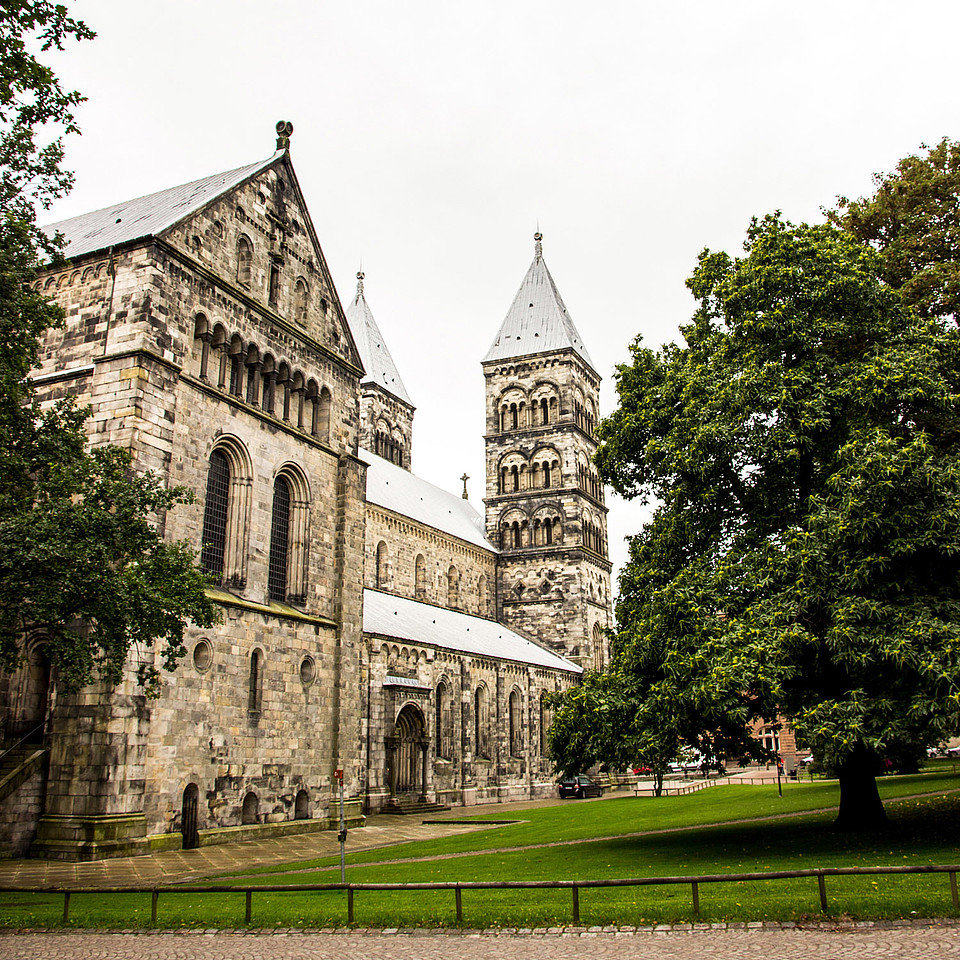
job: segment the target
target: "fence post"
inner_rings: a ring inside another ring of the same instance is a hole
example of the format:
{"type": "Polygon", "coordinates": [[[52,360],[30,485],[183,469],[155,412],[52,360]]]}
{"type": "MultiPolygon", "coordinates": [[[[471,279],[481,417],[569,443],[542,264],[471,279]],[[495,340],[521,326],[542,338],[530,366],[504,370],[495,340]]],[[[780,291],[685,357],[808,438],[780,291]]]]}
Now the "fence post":
{"type": "Polygon", "coordinates": [[[354,923],[354,891],[352,886],[347,889],[348,898],[347,896],[348,908],[348,923],[354,923]]]}
{"type": "Polygon", "coordinates": [[[251,921],[252,911],[252,890],[248,889],[245,893],[245,921],[248,925],[251,921]]]}
{"type": "Polygon", "coordinates": [[[458,883],[455,889],[456,909],[456,919],[458,923],[462,922],[463,917],[462,910],[462,891],[458,883]]]}
{"type": "Polygon", "coordinates": [[[579,897],[579,891],[577,886],[575,883],[572,887],[572,899],[573,921],[574,924],[579,924],[580,920],[579,897]]]}
{"type": "Polygon", "coordinates": [[[156,925],[157,921],[159,890],[152,890],[151,909],[151,924],[156,925]]]}
{"type": "Polygon", "coordinates": [[[65,891],[64,894],[63,921],[66,924],[69,920],[69,911],[70,897],[71,895],[69,891],[65,891]]]}
{"type": "Polygon", "coordinates": [[[821,911],[826,912],[828,908],[825,886],[825,880],[824,875],[822,873],[818,873],[818,883],[821,911]]]}
{"type": "Polygon", "coordinates": [[[951,871],[949,874],[952,898],[953,905],[955,909],[960,909],[960,898],[958,898],[957,876],[955,871],[951,871]]]}
{"type": "Polygon", "coordinates": [[[699,916],[700,912],[698,881],[692,881],[692,891],[693,909],[694,915],[699,916]]]}

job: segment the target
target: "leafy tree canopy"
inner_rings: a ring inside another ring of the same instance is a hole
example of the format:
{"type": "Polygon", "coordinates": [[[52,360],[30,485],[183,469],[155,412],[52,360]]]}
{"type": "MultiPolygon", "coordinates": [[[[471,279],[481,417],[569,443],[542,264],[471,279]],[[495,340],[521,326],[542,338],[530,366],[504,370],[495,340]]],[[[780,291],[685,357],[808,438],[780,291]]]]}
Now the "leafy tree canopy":
{"type": "MultiPolygon", "coordinates": [[[[751,223],[741,258],[704,251],[688,284],[700,306],[683,331],[684,343],[653,351],[633,343],[631,364],[618,368],[619,407],[599,428],[598,468],[621,495],[656,500],[654,519],[632,542],[629,562],[621,575],[615,660],[607,680],[589,680],[585,693],[571,692],[558,712],[558,739],[609,684],[637,713],[626,733],[631,739],[655,738],[663,715],[669,734],[727,757],[761,754],[754,723],[787,717],[801,742],[838,768],[841,780],[840,824],[860,827],[883,821],[874,779],[876,758],[906,744],[928,744],[960,731],[960,330],[904,307],[898,294],[883,282],[881,255],[833,226],[794,226],[775,215],[751,223]]],[[[601,742],[589,758],[603,761],[610,755],[601,742]]]]}
{"type": "Polygon", "coordinates": [[[944,138],[934,147],[924,147],[926,154],[903,158],[893,173],[873,176],[877,189],[874,196],[853,201],[840,197],[837,210],[827,212],[830,220],[880,252],[883,280],[901,291],[905,303],[912,306],[923,316],[960,319],[960,144],[944,138]]]}
{"type": "Polygon", "coordinates": [[[84,424],[87,413],[68,399],[46,406],[40,405],[28,374],[38,361],[41,338],[49,327],[63,323],[62,311],[31,286],[41,262],[59,257],[58,240],[46,237],[36,226],[36,206],[44,207],[69,189],[73,177],[62,169],[63,136],[77,130],[72,110],[83,100],[78,93],[64,91],[52,70],[37,55],[61,48],[66,40],[93,37],[86,25],[69,17],[62,4],[9,0],[0,5],[0,341],[5,345],[0,355],[0,669],[15,669],[28,640],[41,639],[64,690],[75,690],[98,675],[114,683],[120,679],[131,644],[140,650],[139,679],[153,693],[159,676],[149,649],[160,640],[162,666],[172,669],[183,654],[183,632],[188,620],[207,626],[216,620],[216,610],[204,594],[204,582],[188,544],[165,543],[157,524],[167,509],[189,498],[185,490],[166,490],[154,477],[134,475],[128,453],[112,447],[86,451],[84,424]]]}

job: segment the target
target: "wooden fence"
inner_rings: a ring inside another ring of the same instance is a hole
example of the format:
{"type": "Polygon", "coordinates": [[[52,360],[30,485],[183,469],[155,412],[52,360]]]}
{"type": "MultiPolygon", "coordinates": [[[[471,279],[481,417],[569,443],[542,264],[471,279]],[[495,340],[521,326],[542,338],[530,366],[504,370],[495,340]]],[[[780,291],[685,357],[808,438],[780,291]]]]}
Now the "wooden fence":
{"type": "Polygon", "coordinates": [[[355,896],[359,893],[378,891],[406,891],[449,890],[454,892],[457,923],[463,923],[462,891],[475,890],[570,889],[572,898],[572,918],[574,925],[580,922],[580,892],[588,889],[640,886],[688,885],[691,889],[693,913],[700,914],[700,885],[713,883],[752,882],[785,879],[816,878],[821,912],[828,909],[826,877],[907,874],[948,874],[954,909],[960,910],[957,881],[960,865],[907,865],[896,866],[819,868],[758,873],[616,879],[600,880],[438,882],[428,883],[332,883],[248,886],[226,885],[171,885],[160,887],[85,887],[68,890],[55,886],[0,887],[0,893],[63,894],[63,922],[69,922],[71,894],[111,894],[150,893],[152,898],[151,921],[156,925],[160,895],[245,893],[245,923],[251,923],[254,892],[265,893],[327,891],[345,891],[347,895],[347,923],[355,923],[355,896]]]}

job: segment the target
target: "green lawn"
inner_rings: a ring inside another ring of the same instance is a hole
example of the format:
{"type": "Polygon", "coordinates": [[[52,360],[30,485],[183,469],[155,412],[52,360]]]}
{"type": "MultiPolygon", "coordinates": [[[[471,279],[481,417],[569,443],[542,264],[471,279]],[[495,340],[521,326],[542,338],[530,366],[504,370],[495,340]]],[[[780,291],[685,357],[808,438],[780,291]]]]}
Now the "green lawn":
{"type": "MultiPolygon", "coordinates": [[[[409,844],[348,856],[348,880],[358,883],[499,880],[587,879],[755,872],[816,867],[960,863],[960,843],[955,826],[960,816],[960,793],[888,804],[891,822],[885,833],[856,837],[832,830],[833,813],[815,813],[772,822],[721,824],[717,822],[832,806],[837,798],[835,783],[786,786],[784,798],[758,787],[718,787],[682,798],[628,798],[566,803],[522,812],[529,822],[427,843],[409,844]],[[522,850],[478,851],[596,837],[607,839],[522,850]],[[370,862],[453,853],[453,858],[420,862],[370,862]],[[628,834],[670,827],[688,827],[678,832],[633,836],[628,834]]],[[[947,875],[826,878],[830,912],[863,918],[954,915],[947,875]]],[[[701,920],[795,919],[820,913],[815,878],[703,885],[700,890],[701,920]]],[[[637,924],[693,920],[690,885],[666,887],[589,889],[580,891],[581,924],[637,924]]],[[[465,926],[563,926],[571,922],[570,890],[466,891],[462,894],[465,926]]],[[[357,892],[355,922],[364,926],[455,925],[453,892],[357,892]]],[[[252,922],[256,926],[342,926],[346,918],[346,895],[341,892],[303,893],[255,893],[252,922]]],[[[243,894],[163,894],[160,901],[159,924],[169,926],[235,927],[244,925],[243,894]]],[[[72,896],[70,921],[76,925],[116,927],[148,926],[150,922],[150,895],[72,896]]],[[[0,894],[0,924],[7,926],[60,925],[63,897],[0,894]]],[[[930,774],[917,777],[885,778],[879,785],[885,798],[957,788],[957,778],[930,774]]],[[[250,885],[337,881],[340,874],[295,862],[275,872],[234,882],[250,885]]]]}

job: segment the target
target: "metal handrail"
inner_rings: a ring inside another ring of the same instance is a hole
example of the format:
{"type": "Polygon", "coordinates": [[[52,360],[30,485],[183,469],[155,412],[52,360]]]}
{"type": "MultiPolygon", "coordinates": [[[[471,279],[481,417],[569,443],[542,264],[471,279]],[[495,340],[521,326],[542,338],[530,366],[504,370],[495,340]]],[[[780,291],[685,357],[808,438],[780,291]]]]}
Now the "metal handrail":
{"type": "Polygon", "coordinates": [[[29,731],[11,746],[4,750],[0,755],[0,762],[10,753],[26,741],[38,731],[43,729],[47,721],[44,720],[31,730],[29,731]]]}

